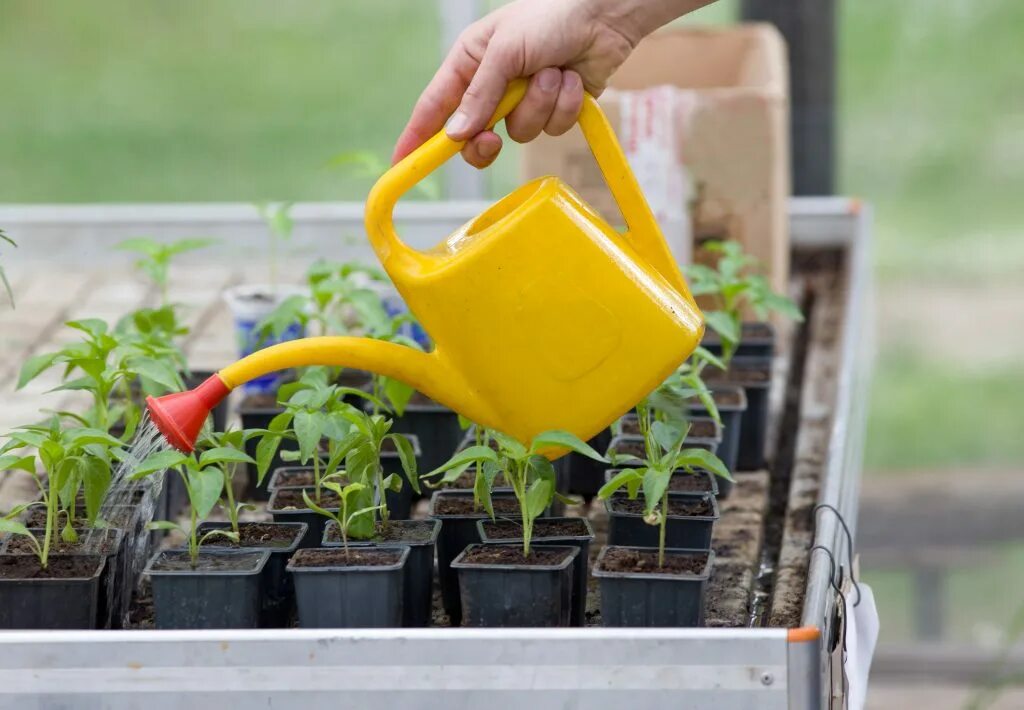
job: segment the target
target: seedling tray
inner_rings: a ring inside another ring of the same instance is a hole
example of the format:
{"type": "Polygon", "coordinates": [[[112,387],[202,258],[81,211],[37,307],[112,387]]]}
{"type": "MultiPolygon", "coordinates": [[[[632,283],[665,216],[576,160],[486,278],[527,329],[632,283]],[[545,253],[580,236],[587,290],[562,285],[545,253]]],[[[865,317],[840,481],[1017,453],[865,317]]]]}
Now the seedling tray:
{"type": "MultiPolygon", "coordinates": [[[[795,271],[839,264],[827,277],[829,291],[804,301],[811,306],[808,322],[792,342],[798,362],[777,402],[776,428],[770,502],[776,518],[765,532],[767,555],[775,573],[762,575],[747,627],[678,629],[461,629],[182,631],[0,632],[0,707],[51,707],[159,710],[208,706],[306,708],[341,703],[351,707],[421,708],[607,708],[636,707],[781,709],[826,707],[837,596],[830,586],[830,561],[825,553],[808,554],[811,544],[825,546],[839,566],[851,567],[845,538],[835,514],[812,514],[816,502],[835,506],[855,534],[870,352],[869,325],[869,211],[857,202],[839,198],[799,198],[790,203],[795,271]]],[[[76,235],[133,233],[142,228],[157,236],[186,233],[243,234],[248,226],[246,212],[238,206],[205,206],[190,223],[187,208],[153,207],[96,212],[73,207],[61,217],[27,208],[0,208],[11,230],[44,240],[60,232],[63,243],[76,244],[76,235]]],[[[476,202],[406,205],[398,215],[399,228],[418,246],[426,246],[482,211],[476,202]]],[[[295,213],[303,241],[333,245],[336,233],[357,233],[362,217],[361,205],[300,206],[295,213]]],[[[366,256],[355,248],[347,257],[366,256]]]]}

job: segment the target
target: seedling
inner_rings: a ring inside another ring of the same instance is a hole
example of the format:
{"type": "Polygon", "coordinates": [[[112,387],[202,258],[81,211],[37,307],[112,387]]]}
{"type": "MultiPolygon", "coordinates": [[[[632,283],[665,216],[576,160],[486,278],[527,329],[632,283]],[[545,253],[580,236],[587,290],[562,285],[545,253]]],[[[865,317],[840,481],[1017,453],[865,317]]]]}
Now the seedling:
{"type": "MultiPolygon", "coordinates": [[[[383,512],[386,508],[384,504],[359,507],[370,489],[363,483],[355,482],[344,486],[335,480],[324,481],[324,487],[336,493],[340,501],[338,513],[333,513],[317,505],[304,489],[303,496],[306,505],[313,511],[331,520],[335,521],[339,528],[346,557],[346,560],[350,559],[349,545],[349,537],[356,536],[363,538],[368,537],[356,528],[362,522],[368,522],[369,528],[373,529],[373,514],[379,511],[383,512]]],[[[362,524],[362,528],[368,527],[362,524]]]]}
{"type": "MultiPolygon", "coordinates": [[[[12,308],[15,308],[15,301],[13,291],[2,264],[0,264],[0,284],[2,284],[12,308]]],[[[4,242],[13,247],[17,247],[17,244],[0,229],[0,241],[4,242]]]]}
{"type": "Polygon", "coordinates": [[[132,480],[139,480],[156,472],[176,470],[181,477],[190,503],[190,513],[189,530],[173,521],[153,521],[146,527],[151,530],[177,530],[186,535],[191,565],[195,568],[201,546],[207,541],[216,537],[223,537],[236,543],[240,541],[237,528],[229,530],[218,529],[210,530],[199,537],[198,528],[208,517],[220,500],[226,484],[230,489],[230,474],[224,470],[235,464],[252,460],[232,447],[217,447],[198,454],[186,455],[174,450],[166,450],[155,453],[140,464],[132,476],[132,480]]]}
{"type": "Polygon", "coordinates": [[[270,284],[273,291],[277,292],[278,280],[278,274],[279,252],[282,245],[291,239],[294,223],[290,213],[294,203],[289,202],[275,203],[262,202],[256,205],[259,214],[268,228],[269,244],[268,248],[270,284]]]}
{"type": "Polygon", "coordinates": [[[91,428],[64,428],[58,416],[53,416],[47,423],[23,426],[8,434],[8,441],[0,450],[0,471],[22,470],[32,477],[40,492],[40,501],[16,506],[0,521],[0,531],[28,537],[42,567],[46,568],[61,514],[66,521],[60,535],[65,542],[76,542],[78,538],[74,528],[77,516],[76,504],[79,491],[84,491],[87,519],[90,525],[94,524],[110,484],[112,462],[120,453],[121,442],[103,431],[91,428]],[[44,505],[46,512],[45,533],[42,544],[16,518],[25,510],[44,505]],[[36,453],[24,454],[26,448],[36,453]]]}
{"type": "Polygon", "coordinates": [[[640,465],[622,470],[598,491],[599,499],[606,499],[624,487],[633,500],[642,489],[645,503],[644,518],[648,524],[660,526],[658,564],[663,566],[668,513],[669,481],[676,470],[682,469],[692,474],[696,468],[702,468],[728,480],[732,480],[730,473],[718,457],[706,450],[697,448],[682,449],[691,425],[683,419],[658,418],[659,414],[654,405],[665,394],[660,390],[638,404],[636,409],[645,450],[645,459],[628,456],[617,457],[640,465]]]}
{"type": "Polygon", "coordinates": [[[741,244],[735,241],[711,241],[703,243],[702,248],[718,256],[716,268],[698,264],[689,265],[686,270],[693,296],[707,295],[715,299],[717,308],[703,311],[707,324],[721,336],[723,348],[723,360],[728,364],[741,340],[742,315],[746,307],[750,307],[759,319],[764,320],[773,311],[793,320],[802,321],[803,317],[799,309],[792,300],[773,291],[767,279],[756,271],[761,267],[757,259],[744,253],[741,244]]]}
{"type": "Polygon", "coordinates": [[[587,444],[569,432],[551,431],[540,434],[534,438],[528,447],[496,430],[492,435],[497,444],[498,452],[487,446],[472,446],[458,453],[442,466],[426,475],[430,477],[442,476],[442,481],[454,480],[471,465],[478,464],[482,467],[483,490],[479,491],[488,514],[495,518],[490,494],[496,476],[500,473],[514,492],[522,516],[524,557],[530,557],[532,534],[535,520],[542,515],[556,497],[570,504],[577,502],[560,494],[556,491],[556,475],[553,465],[543,452],[553,449],[568,449],[602,462],[608,461],[587,444]]]}
{"type": "Polygon", "coordinates": [[[230,430],[226,432],[208,432],[199,443],[203,456],[207,456],[207,462],[220,464],[223,475],[223,483],[224,499],[221,505],[229,519],[231,531],[238,535],[240,513],[247,510],[256,510],[254,505],[234,500],[233,478],[239,464],[256,464],[254,460],[244,453],[245,442],[259,433],[251,430],[230,430]]]}
{"type": "Polygon", "coordinates": [[[174,257],[187,252],[202,249],[215,243],[215,239],[201,238],[183,239],[168,243],[161,242],[150,238],[141,237],[126,240],[115,246],[116,249],[133,252],[141,256],[135,263],[135,267],[147,274],[159,291],[161,307],[168,306],[169,267],[174,257]]]}
{"type": "Polygon", "coordinates": [[[52,367],[63,366],[62,383],[53,390],[87,391],[92,397],[92,405],[84,415],[67,412],[62,414],[75,419],[83,425],[107,432],[118,422],[124,425],[126,439],[132,436],[141,416],[141,409],[133,400],[131,386],[138,379],[144,393],[156,395],[183,389],[184,385],[176,368],[177,352],[160,342],[132,333],[111,331],[106,322],[98,319],[85,319],[65,324],[83,334],[81,340],[70,344],[57,351],[33,356],[26,361],[21,370],[17,387],[21,388],[52,367]]]}

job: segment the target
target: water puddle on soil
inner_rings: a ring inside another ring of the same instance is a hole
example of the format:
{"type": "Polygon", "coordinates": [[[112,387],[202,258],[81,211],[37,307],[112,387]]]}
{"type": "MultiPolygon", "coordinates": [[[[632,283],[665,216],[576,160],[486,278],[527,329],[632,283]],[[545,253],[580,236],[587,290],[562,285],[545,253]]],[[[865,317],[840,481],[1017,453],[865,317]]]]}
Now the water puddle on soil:
{"type": "MultiPolygon", "coordinates": [[[[105,591],[109,616],[107,620],[112,628],[124,628],[127,624],[131,598],[155,542],[154,534],[146,528],[154,518],[164,482],[164,471],[157,471],[141,480],[131,480],[134,473],[148,457],[168,446],[163,436],[145,414],[123,460],[115,468],[107,495],[100,509],[99,517],[106,525],[123,531],[123,537],[114,558],[107,562],[115,567],[103,575],[107,581],[105,591]]],[[[105,536],[100,530],[93,530],[85,537],[84,546],[97,554],[105,536]]]]}

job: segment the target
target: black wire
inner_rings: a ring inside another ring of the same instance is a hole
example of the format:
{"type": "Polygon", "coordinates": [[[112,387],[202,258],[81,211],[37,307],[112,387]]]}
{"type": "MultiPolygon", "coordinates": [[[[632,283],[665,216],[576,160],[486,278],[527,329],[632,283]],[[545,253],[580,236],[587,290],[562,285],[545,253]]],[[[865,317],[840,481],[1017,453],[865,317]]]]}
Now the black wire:
{"type": "MultiPolygon", "coordinates": [[[[828,556],[830,563],[830,572],[829,579],[830,585],[837,594],[843,605],[843,613],[845,617],[846,598],[835,580],[836,566],[835,558],[830,550],[823,545],[818,544],[811,547],[808,553],[813,555],[814,551],[819,550],[824,551],[828,556]]],[[[845,663],[847,659],[847,640],[846,631],[848,620],[845,620],[842,629],[842,654],[843,668],[840,669],[842,680],[842,688],[844,697],[848,696],[848,690],[847,679],[845,673],[845,663]]]]}
{"type": "Polygon", "coordinates": [[[847,543],[848,559],[850,566],[850,577],[855,589],[857,593],[857,598],[853,605],[855,607],[859,606],[861,599],[861,592],[859,588],[859,584],[853,572],[854,559],[853,554],[853,542],[851,533],[848,526],[841,513],[832,504],[822,503],[815,506],[812,512],[815,522],[816,528],[817,514],[821,509],[826,509],[834,513],[843,529],[846,535],[847,543]]]}

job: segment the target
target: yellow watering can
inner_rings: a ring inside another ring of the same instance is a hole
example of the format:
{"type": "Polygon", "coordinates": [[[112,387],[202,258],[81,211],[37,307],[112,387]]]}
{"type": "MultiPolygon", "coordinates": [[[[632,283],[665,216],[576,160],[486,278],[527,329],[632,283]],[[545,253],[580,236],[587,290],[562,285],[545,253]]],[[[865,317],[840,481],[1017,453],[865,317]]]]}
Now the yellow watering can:
{"type": "MultiPolygon", "coordinates": [[[[429,251],[416,251],[402,242],[395,230],[392,211],[401,195],[460,151],[463,145],[440,132],[382,176],[366,199],[366,231],[386,272],[436,346],[429,354],[386,341],[353,337],[315,337],[278,344],[255,353],[223,369],[194,390],[147,400],[153,421],[172,445],[188,453],[210,409],[234,387],[276,370],[313,365],[354,367],[397,378],[481,425],[499,430],[525,443],[540,432],[560,428],[588,440],[659,385],[695,349],[704,331],[701,317],[598,102],[587,95],[578,121],[629,229],[620,235],[558,177],[544,177],[523,185],[429,251]]],[[[523,98],[527,82],[513,81],[489,125],[503,119],[523,98]]]]}

